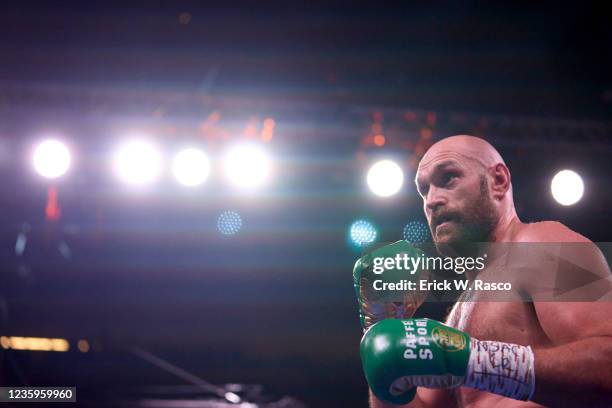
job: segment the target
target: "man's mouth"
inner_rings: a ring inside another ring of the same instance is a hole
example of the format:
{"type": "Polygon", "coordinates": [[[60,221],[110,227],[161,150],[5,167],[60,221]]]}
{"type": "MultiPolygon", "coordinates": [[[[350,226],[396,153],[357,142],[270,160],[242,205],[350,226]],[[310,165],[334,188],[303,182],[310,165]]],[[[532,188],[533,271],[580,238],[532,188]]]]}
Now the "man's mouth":
{"type": "Polygon", "coordinates": [[[441,227],[448,226],[452,221],[453,223],[453,218],[449,216],[441,216],[437,218],[436,218],[434,223],[435,227],[434,229],[436,232],[439,227],[441,227]]]}

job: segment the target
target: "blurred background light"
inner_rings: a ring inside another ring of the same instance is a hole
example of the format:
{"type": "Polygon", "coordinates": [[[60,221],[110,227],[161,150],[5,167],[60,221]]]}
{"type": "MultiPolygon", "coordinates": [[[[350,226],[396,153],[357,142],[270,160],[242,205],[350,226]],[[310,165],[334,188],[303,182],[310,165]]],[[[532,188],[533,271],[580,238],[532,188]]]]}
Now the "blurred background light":
{"type": "Polygon", "coordinates": [[[35,149],[33,157],[33,164],[36,171],[42,176],[49,179],[57,178],[65,174],[69,169],[71,162],[71,158],[69,150],[64,144],[57,140],[50,139],[42,142],[35,149]]]}
{"type": "Polygon", "coordinates": [[[199,185],[206,181],[210,172],[210,163],[206,154],[201,150],[193,148],[188,148],[177,153],[173,160],[172,167],[173,175],[180,184],[191,187],[199,185]]]}
{"type": "Polygon", "coordinates": [[[430,233],[429,229],[425,223],[418,221],[412,221],[407,223],[403,230],[403,236],[404,240],[408,242],[413,244],[417,244],[430,241],[430,233]]]}
{"type": "Polygon", "coordinates": [[[572,205],[578,202],[582,198],[584,191],[584,184],[582,178],[575,172],[571,170],[562,170],[553,177],[551,184],[551,192],[555,200],[560,204],[566,206],[572,205]]]}
{"type": "Polygon", "coordinates": [[[390,160],[381,160],[372,165],[369,170],[367,176],[367,183],[371,191],[375,194],[382,197],[388,197],[394,195],[399,192],[403,184],[404,177],[403,172],[399,165],[390,160]]]}
{"type": "Polygon", "coordinates": [[[143,185],[152,183],[159,175],[161,168],[161,155],[155,146],[144,140],[131,140],[123,144],[118,151],[115,160],[115,169],[119,177],[126,183],[143,185]]]}
{"type": "Polygon", "coordinates": [[[80,339],[77,343],[77,346],[80,352],[85,353],[89,351],[90,350],[90,346],[88,341],[84,339],[80,339]]]}
{"type": "MultiPolygon", "coordinates": [[[[235,404],[237,404],[241,402],[241,397],[236,394],[232,392],[226,392],[224,395],[225,399],[229,402],[235,404]]],[[[252,404],[247,404],[250,405],[252,404]]]]}
{"type": "Polygon", "coordinates": [[[219,232],[224,235],[233,235],[239,232],[242,227],[242,220],[241,216],[237,213],[233,211],[223,211],[218,218],[217,225],[219,232]]]}
{"type": "Polygon", "coordinates": [[[0,339],[0,344],[3,349],[23,350],[34,351],[48,351],[65,352],[69,350],[69,343],[66,339],[56,338],[21,337],[17,336],[2,336],[0,339]]]}
{"type": "Polygon", "coordinates": [[[374,225],[368,221],[364,220],[357,220],[351,224],[349,231],[350,238],[352,243],[360,247],[373,243],[376,239],[377,235],[376,229],[374,225]]]}
{"type": "Polygon", "coordinates": [[[267,143],[271,141],[274,135],[274,129],[276,125],[275,119],[267,117],[263,122],[263,128],[261,132],[261,140],[267,143]]]}
{"type": "Polygon", "coordinates": [[[17,256],[22,256],[25,251],[27,243],[27,233],[23,231],[22,231],[18,234],[17,239],[15,245],[15,252],[17,256]]]}
{"type": "Polygon", "coordinates": [[[375,145],[379,147],[385,146],[386,140],[385,136],[381,134],[376,134],[378,135],[375,135],[373,140],[375,145]]]}
{"type": "Polygon", "coordinates": [[[264,184],[269,176],[271,166],[270,159],[266,152],[259,146],[247,144],[232,147],[224,157],[224,167],[227,176],[233,184],[239,187],[250,189],[258,187],[264,184]]]}

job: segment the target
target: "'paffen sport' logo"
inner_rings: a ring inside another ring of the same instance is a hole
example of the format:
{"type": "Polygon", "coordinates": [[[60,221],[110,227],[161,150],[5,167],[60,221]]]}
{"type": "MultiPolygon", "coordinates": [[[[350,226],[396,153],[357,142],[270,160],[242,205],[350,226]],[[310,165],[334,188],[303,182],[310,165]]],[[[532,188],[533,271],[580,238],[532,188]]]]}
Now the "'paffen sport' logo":
{"type": "Polygon", "coordinates": [[[438,346],[443,349],[449,352],[453,352],[463,350],[467,345],[466,337],[460,334],[445,328],[435,327],[432,331],[431,337],[438,346]]]}

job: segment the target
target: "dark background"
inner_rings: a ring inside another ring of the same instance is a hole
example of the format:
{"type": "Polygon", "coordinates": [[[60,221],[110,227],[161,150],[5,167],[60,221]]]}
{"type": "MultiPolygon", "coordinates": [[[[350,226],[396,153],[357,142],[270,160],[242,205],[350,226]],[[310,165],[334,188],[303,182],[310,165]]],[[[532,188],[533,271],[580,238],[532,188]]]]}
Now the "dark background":
{"type": "MultiPolygon", "coordinates": [[[[412,184],[413,164],[424,135],[432,134],[432,140],[464,132],[487,138],[500,150],[512,172],[517,209],[523,221],[558,220],[595,241],[609,241],[609,182],[612,145],[612,24],[608,12],[584,2],[567,8],[555,3],[516,2],[501,7],[475,2],[429,5],[378,2],[374,4],[222,3],[165,2],[84,4],[80,2],[24,3],[5,4],[0,19],[0,169],[4,176],[0,187],[1,335],[87,338],[95,349],[87,353],[33,353],[1,350],[0,381],[5,385],[76,385],[82,398],[107,400],[128,387],[182,383],[124,351],[131,345],[142,347],[214,383],[261,383],[273,396],[291,395],[315,407],[364,406],[367,392],[358,355],[360,332],[350,273],[359,252],[347,244],[347,226],[361,216],[379,226],[379,242],[401,239],[406,222],[423,219],[421,205],[412,184]],[[231,189],[213,172],[208,183],[190,192],[165,179],[147,192],[135,192],[113,180],[106,162],[126,129],[146,129],[169,151],[182,143],[197,140],[205,144],[214,161],[229,142],[241,139],[246,123],[260,123],[267,116],[277,121],[270,149],[277,162],[272,183],[262,191],[246,195],[231,189]],[[44,219],[48,184],[32,173],[28,153],[38,134],[50,130],[64,134],[76,151],[71,173],[56,183],[62,214],[58,222],[44,219]],[[364,186],[364,173],[371,158],[391,154],[403,161],[407,179],[401,195],[388,200],[375,199],[364,186]],[[549,197],[550,177],[563,168],[573,168],[585,178],[586,194],[577,205],[562,208],[549,197]],[[237,236],[223,237],[216,231],[216,217],[227,208],[241,213],[244,228],[237,236]],[[377,149],[368,142],[372,123],[381,122],[388,144],[377,149]],[[14,240],[27,223],[28,242],[25,254],[16,257],[14,240]],[[199,132],[202,123],[215,110],[222,115],[214,133],[199,132]],[[62,256],[56,247],[63,240],[70,246],[71,257],[62,256]]],[[[420,313],[442,319],[445,305],[427,304],[420,313]]]]}

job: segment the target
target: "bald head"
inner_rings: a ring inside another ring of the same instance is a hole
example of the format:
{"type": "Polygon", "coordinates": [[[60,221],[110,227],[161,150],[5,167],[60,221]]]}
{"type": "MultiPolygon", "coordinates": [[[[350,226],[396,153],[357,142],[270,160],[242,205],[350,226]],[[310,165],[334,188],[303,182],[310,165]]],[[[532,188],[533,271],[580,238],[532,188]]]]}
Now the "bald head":
{"type": "Polygon", "coordinates": [[[446,138],[439,141],[430,147],[419,163],[419,168],[429,166],[434,160],[447,157],[452,158],[459,158],[461,157],[477,161],[486,168],[492,167],[499,163],[505,164],[501,156],[493,146],[483,139],[467,135],[459,135],[446,138]]]}
{"type": "Polygon", "coordinates": [[[425,153],[418,166],[416,182],[419,193],[423,198],[425,214],[428,220],[435,242],[489,241],[493,238],[494,230],[502,220],[512,218],[515,214],[511,188],[510,173],[501,156],[493,146],[483,139],[465,135],[459,135],[446,138],[436,143],[425,153]]]}

